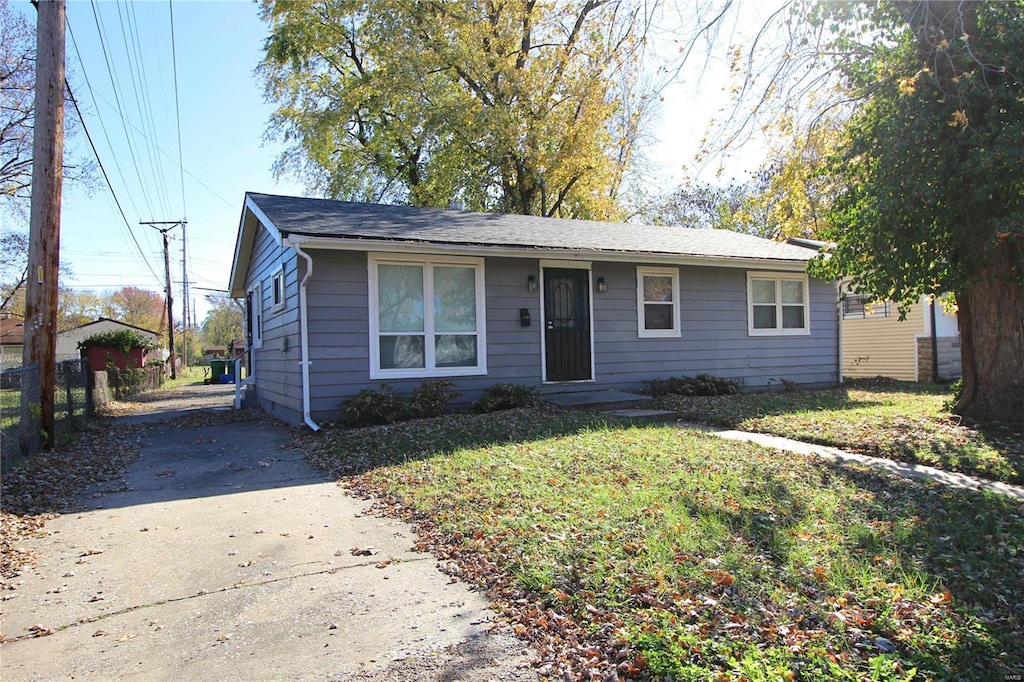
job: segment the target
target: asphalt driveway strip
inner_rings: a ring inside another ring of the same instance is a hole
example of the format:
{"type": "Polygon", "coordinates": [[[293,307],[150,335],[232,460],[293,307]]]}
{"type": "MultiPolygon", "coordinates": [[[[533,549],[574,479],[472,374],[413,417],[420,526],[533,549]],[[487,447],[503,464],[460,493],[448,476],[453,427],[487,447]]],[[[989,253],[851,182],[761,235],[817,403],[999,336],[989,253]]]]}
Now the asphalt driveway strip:
{"type": "Polygon", "coordinates": [[[0,675],[4,680],[320,680],[535,680],[526,645],[496,626],[486,598],[439,571],[434,557],[411,550],[416,535],[408,524],[368,514],[369,502],[357,499],[306,463],[302,452],[286,448],[289,430],[274,420],[197,419],[189,416],[144,425],[139,459],[126,470],[122,481],[104,484],[86,492],[80,512],[58,516],[25,544],[38,557],[34,566],[24,570],[4,602],[0,675]]]}

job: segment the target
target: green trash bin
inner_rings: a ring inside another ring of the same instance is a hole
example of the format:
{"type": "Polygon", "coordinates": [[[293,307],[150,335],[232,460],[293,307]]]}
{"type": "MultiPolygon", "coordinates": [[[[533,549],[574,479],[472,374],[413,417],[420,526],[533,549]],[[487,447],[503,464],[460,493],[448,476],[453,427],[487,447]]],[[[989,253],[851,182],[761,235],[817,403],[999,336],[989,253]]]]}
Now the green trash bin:
{"type": "Polygon", "coordinates": [[[229,361],[225,360],[219,360],[215,359],[210,361],[211,373],[211,383],[216,384],[223,383],[223,376],[230,373],[229,366],[229,361]]]}

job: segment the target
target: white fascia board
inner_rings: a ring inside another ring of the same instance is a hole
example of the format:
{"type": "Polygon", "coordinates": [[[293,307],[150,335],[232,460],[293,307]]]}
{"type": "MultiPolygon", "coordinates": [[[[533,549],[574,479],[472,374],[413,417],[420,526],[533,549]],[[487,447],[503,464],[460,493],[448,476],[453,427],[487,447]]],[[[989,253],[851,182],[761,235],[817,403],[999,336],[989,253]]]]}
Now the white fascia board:
{"type": "Polygon", "coordinates": [[[244,203],[237,234],[233,261],[229,282],[229,293],[232,298],[240,298],[245,296],[245,284],[244,279],[239,282],[238,277],[243,277],[248,267],[251,255],[251,250],[255,242],[255,233],[250,234],[247,230],[247,224],[251,224],[247,219],[250,215],[271,234],[279,246],[283,244],[283,237],[281,232],[258,206],[247,193],[244,203]],[[249,253],[245,254],[244,263],[242,259],[243,245],[248,241],[249,253]]]}
{"type": "Polygon", "coordinates": [[[283,245],[288,247],[299,245],[306,249],[415,253],[428,255],[464,255],[536,259],[549,258],[565,261],[572,260],[615,262],[632,262],[648,264],[684,265],[746,269],[752,268],[779,271],[806,272],[806,261],[799,261],[711,256],[678,256],[667,254],[651,254],[537,247],[474,246],[411,242],[402,242],[364,238],[324,238],[293,234],[284,238],[283,245]]]}

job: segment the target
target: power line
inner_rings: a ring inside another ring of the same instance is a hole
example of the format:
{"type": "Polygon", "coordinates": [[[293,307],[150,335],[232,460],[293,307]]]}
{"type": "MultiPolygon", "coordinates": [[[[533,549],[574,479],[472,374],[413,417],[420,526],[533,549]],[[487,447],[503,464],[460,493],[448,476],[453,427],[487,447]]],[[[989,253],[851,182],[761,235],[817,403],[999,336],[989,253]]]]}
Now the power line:
{"type": "Polygon", "coordinates": [[[132,159],[142,192],[144,201],[151,215],[153,214],[153,208],[149,200],[148,194],[145,190],[146,183],[137,158],[131,136],[125,123],[126,119],[122,105],[116,75],[116,71],[112,65],[106,44],[107,43],[100,16],[96,4],[95,0],[91,0],[91,6],[102,52],[106,63],[118,112],[121,116],[122,123],[129,152],[132,159]]]}
{"type": "MultiPolygon", "coordinates": [[[[93,87],[88,75],[69,20],[67,18],[66,25],[80,66],[82,70],[82,74],[85,80],[86,86],[93,98],[93,102],[100,124],[101,129],[107,142],[109,148],[112,152],[112,157],[114,162],[114,166],[124,186],[128,188],[128,183],[121,168],[116,154],[113,154],[113,144],[104,122],[103,118],[96,103],[97,93],[93,87]]],[[[136,214],[140,213],[135,203],[131,193],[129,191],[128,200],[136,214]]]]}
{"type": "Polygon", "coordinates": [[[175,99],[175,111],[177,128],[178,148],[178,164],[180,171],[180,181],[182,197],[182,218],[187,219],[184,180],[184,171],[182,149],[181,118],[180,116],[179,93],[176,57],[176,46],[174,25],[173,4],[171,0],[168,1],[170,20],[171,46],[172,56],[173,76],[175,99]]]}
{"type": "Polygon", "coordinates": [[[80,120],[84,132],[108,187],[131,237],[143,259],[143,261],[154,277],[159,281],[159,278],[146,258],[141,246],[131,229],[126,216],[114,190],[109,177],[94,143],[71,87],[65,77],[65,86],[67,90],[69,98],[80,120]]]}
{"type": "MultiPolygon", "coordinates": [[[[129,4],[122,13],[122,4],[119,0],[116,4],[128,68],[140,122],[144,129],[148,126],[154,138],[156,129],[149,94],[148,83],[144,76],[145,61],[138,39],[137,30],[133,27],[129,4]]],[[[158,161],[151,144],[146,144],[145,149],[151,166],[156,196],[162,211],[169,211],[169,202],[166,187],[166,181],[162,165],[158,161]]]]}

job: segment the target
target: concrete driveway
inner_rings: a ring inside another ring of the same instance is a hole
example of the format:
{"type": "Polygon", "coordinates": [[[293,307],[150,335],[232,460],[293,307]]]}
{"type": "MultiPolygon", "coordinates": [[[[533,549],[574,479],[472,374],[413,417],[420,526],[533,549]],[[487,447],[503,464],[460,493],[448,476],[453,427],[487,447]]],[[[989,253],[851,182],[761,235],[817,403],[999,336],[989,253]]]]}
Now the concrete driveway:
{"type": "Polygon", "coordinates": [[[404,680],[535,680],[524,645],[506,634],[489,633],[493,617],[483,597],[438,571],[433,557],[411,551],[415,534],[407,524],[367,515],[367,505],[306,464],[301,452],[286,449],[288,430],[271,420],[201,425],[195,416],[142,426],[139,458],[120,482],[92,492],[83,501],[84,512],[56,517],[27,546],[38,554],[37,566],[24,572],[5,603],[2,630],[7,640],[0,651],[0,676],[4,681],[53,679],[238,680],[357,679],[404,680]]]}

